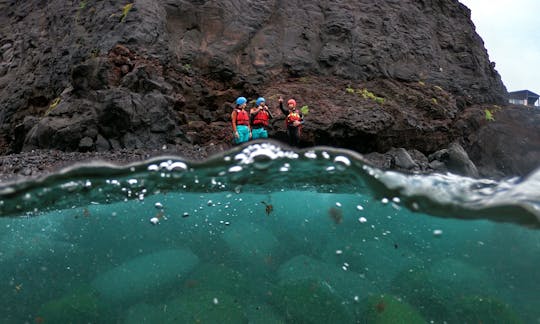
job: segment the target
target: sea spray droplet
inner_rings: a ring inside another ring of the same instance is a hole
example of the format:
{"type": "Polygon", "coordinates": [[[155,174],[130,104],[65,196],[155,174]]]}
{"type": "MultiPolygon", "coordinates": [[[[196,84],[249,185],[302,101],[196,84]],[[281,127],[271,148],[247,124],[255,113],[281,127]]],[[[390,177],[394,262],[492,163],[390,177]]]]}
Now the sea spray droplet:
{"type": "Polygon", "coordinates": [[[433,229],[433,234],[435,237],[439,237],[442,236],[443,232],[443,231],[439,229],[435,229],[434,231],[433,229]]]}
{"type": "Polygon", "coordinates": [[[366,223],[367,221],[367,219],[365,217],[361,217],[358,219],[360,223],[366,223]]]}
{"type": "Polygon", "coordinates": [[[357,210],[361,211],[364,210],[364,207],[360,205],[358,205],[356,206],[357,210]]]}

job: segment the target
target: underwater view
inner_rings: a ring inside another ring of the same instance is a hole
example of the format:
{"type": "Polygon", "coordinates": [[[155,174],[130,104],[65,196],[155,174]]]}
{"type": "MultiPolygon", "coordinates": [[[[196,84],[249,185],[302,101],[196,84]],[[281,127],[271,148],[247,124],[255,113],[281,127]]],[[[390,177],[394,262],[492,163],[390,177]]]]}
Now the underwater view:
{"type": "Polygon", "coordinates": [[[203,162],[189,162],[177,157],[162,157],[124,167],[99,163],[77,166],[43,178],[0,186],[0,316],[3,323],[540,323],[540,169],[527,177],[502,180],[472,179],[450,174],[407,174],[371,168],[358,153],[324,147],[296,151],[270,143],[258,143],[239,147],[203,162]]]}

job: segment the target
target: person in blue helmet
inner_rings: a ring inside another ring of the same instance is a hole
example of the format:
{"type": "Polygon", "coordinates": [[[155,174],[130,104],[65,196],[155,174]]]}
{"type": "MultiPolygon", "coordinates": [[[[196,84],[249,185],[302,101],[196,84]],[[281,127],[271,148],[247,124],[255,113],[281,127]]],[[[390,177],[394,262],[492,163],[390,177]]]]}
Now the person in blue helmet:
{"type": "Polygon", "coordinates": [[[268,134],[267,129],[270,121],[273,117],[263,97],[259,97],[256,101],[256,105],[250,111],[250,121],[252,132],[252,139],[264,138],[268,138],[268,134]]]}
{"type": "Polygon", "coordinates": [[[231,115],[232,126],[234,142],[236,144],[247,142],[252,136],[251,131],[249,114],[246,110],[247,100],[245,97],[238,97],[236,100],[236,105],[231,115]]]}

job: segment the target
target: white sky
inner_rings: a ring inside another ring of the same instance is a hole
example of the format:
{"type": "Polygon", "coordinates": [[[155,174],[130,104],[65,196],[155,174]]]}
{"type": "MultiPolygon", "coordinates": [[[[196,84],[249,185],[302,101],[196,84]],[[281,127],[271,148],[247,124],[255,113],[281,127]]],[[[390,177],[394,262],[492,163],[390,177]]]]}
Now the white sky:
{"type": "Polygon", "coordinates": [[[540,0],[458,0],[471,10],[471,17],[476,27],[476,31],[483,40],[491,61],[496,63],[496,69],[499,73],[508,91],[527,90],[540,94],[540,0]]]}

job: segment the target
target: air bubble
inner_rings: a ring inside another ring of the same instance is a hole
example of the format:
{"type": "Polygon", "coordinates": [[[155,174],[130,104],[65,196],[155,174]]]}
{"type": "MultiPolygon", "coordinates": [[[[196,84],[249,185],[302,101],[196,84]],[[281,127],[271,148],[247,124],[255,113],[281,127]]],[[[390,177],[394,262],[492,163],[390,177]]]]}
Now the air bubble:
{"type": "Polygon", "coordinates": [[[128,179],[127,182],[129,185],[133,185],[132,186],[137,184],[138,182],[138,180],[136,179],[128,179]]]}
{"type": "Polygon", "coordinates": [[[233,173],[239,172],[243,170],[244,169],[240,166],[234,166],[230,168],[229,167],[228,172],[233,173]]]}
{"type": "Polygon", "coordinates": [[[338,156],[334,158],[334,163],[339,164],[346,167],[349,167],[351,164],[350,160],[347,157],[343,156],[338,156]]]}

